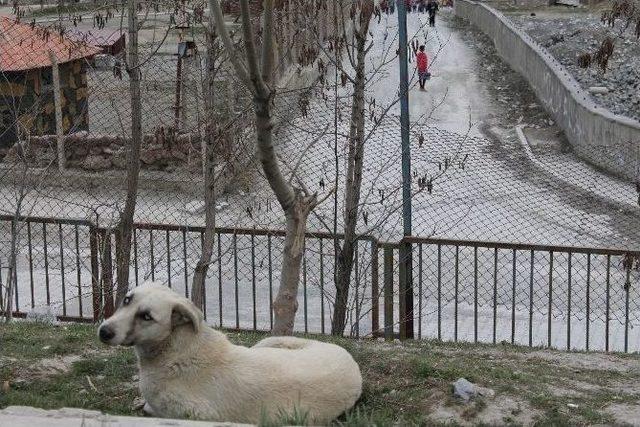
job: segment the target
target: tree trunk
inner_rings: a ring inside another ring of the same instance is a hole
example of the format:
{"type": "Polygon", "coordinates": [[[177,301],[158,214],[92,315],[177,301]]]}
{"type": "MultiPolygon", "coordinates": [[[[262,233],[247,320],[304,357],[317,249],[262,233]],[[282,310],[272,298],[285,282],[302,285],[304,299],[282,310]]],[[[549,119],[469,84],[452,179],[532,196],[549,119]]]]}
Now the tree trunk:
{"type": "Polygon", "coordinates": [[[338,251],[336,282],[336,295],[332,323],[332,335],[344,335],[348,311],[348,302],[354,258],[354,252],[357,245],[357,238],[356,231],[360,200],[363,169],[365,134],[365,121],[366,47],[369,23],[371,15],[363,12],[356,35],[356,54],[355,75],[353,87],[350,131],[347,162],[347,174],[345,183],[344,238],[342,246],[338,251]]]}
{"type": "Polygon", "coordinates": [[[295,188],[284,178],[277,160],[272,140],[273,126],[271,115],[272,100],[275,95],[273,80],[274,70],[274,41],[273,37],[274,15],[274,0],[264,0],[263,5],[262,52],[258,56],[248,0],[239,0],[242,22],[244,51],[246,62],[241,61],[237,55],[237,50],[228,33],[219,0],[211,0],[210,4],[217,28],[230,60],[240,81],[252,92],[256,116],[257,152],[266,178],[285,214],[287,226],[280,285],[274,306],[274,335],[292,335],[297,305],[297,293],[305,239],[306,219],[317,202],[316,195],[309,195],[295,188]]]}
{"type": "Polygon", "coordinates": [[[205,153],[204,178],[205,190],[205,231],[202,246],[202,253],[195,270],[192,284],[191,297],[193,303],[199,308],[204,309],[205,287],[205,282],[212,256],[215,237],[215,148],[216,131],[215,108],[214,100],[215,90],[214,83],[216,71],[215,57],[216,43],[215,27],[214,20],[210,16],[207,38],[207,69],[205,85],[205,139],[206,143],[201,147],[205,153]]]}
{"type": "Polygon", "coordinates": [[[128,0],[128,30],[129,34],[128,45],[128,60],[127,69],[130,81],[129,86],[132,118],[130,147],[127,151],[127,192],[124,210],[121,214],[116,236],[117,279],[116,306],[119,306],[128,291],[131,245],[134,223],[133,223],[137,199],[138,182],[140,166],[140,152],[142,139],[141,116],[140,70],[138,60],[138,35],[137,0],[128,0]]]}
{"type": "Polygon", "coordinates": [[[254,100],[256,115],[256,124],[258,144],[258,153],[262,168],[272,189],[277,196],[286,218],[286,232],[284,245],[280,284],[276,299],[273,304],[274,316],[274,326],[271,334],[278,336],[292,334],[298,305],[297,297],[302,259],[304,254],[306,225],[307,218],[316,203],[316,197],[305,195],[298,189],[293,189],[281,175],[275,154],[272,141],[273,125],[271,117],[271,97],[257,95],[254,100]]]}

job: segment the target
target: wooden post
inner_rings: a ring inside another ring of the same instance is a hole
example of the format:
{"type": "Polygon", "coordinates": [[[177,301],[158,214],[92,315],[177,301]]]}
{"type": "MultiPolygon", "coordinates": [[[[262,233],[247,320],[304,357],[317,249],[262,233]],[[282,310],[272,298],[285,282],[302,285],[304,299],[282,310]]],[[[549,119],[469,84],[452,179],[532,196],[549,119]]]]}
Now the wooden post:
{"type": "Polygon", "coordinates": [[[61,172],[64,171],[66,161],[64,145],[64,139],[63,118],[62,109],[61,90],[59,70],[57,59],[55,53],[50,49],[49,54],[52,67],[54,101],[56,125],[57,145],[57,151],[58,167],[61,172]]]}

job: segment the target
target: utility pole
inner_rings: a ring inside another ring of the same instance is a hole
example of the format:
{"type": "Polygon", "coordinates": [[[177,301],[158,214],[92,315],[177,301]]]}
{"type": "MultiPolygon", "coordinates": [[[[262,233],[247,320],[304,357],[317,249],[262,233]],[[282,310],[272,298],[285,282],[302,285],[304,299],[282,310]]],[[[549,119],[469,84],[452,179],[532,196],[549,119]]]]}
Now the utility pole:
{"type": "MultiPolygon", "coordinates": [[[[405,237],[412,235],[412,224],[411,219],[412,215],[411,200],[411,165],[409,131],[410,126],[409,107],[408,56],[407,13],[405,0],[397,0],[399,32],[400,95],[401,118],[402,164],[403,192],[403,233],[405,237]]],[[[414,337],[413,329],[413,298],[412,253],[411,244],[403,242],[400,247],[400,276],[399,280],[400,294],[400,313],[405,315],[400,319],[400,339],[410,339],[414,337]]]]}

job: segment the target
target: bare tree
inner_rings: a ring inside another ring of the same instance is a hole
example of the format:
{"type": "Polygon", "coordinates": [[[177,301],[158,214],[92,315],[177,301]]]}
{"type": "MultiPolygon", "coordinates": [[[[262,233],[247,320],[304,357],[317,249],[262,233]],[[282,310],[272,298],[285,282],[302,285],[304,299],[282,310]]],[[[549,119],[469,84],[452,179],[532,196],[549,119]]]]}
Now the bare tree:
{"type": "Polygon", "coordinates": [[[132,234],[134,225],[134,217],[137,199],[138,183],[140,168],[140,155],[142,140],[142,114],[140,81],[141,73],[139,66],[138,49],[138,32],[139,28],[137,14],[138,0],[128,0],[128,26],[127,69],[129,76],[129,91],[131,106],[131,136],[130,143],[127,148],[127,191],[124,209],[120,216],[116,237],[117,283],[116,306],[120,305],[128,290],[132,234]]]}
{"type": "Polygon", "coordinates": [[[365,136],[365,91],[367,78],[366,73],[366,56],[373,45],[368,42],[369,25],[374,12],[374,4],[372,0],[361,0],[352,3],[352,29],[355,42],[352,46],[346,47],[349,51],[347,56],[354,71],[354,75],[350,76],[343,71],[343,75],[350,81],[353,87],[347,160],[344,211],[344,238],[341,247],[337,248],[336,292],[332,326],[332,334],[341,336],[344,332],[346,319],[349,289],[354,260],[354,248],[357,243],[356,229],[358,217],[363,172],[365,136]]]}
{"type": "Polygon", "coordinates": [[[640,39],[640,0],[612,0],[610,9],[605,10],[601,16],[601,22],[608,27],[618,30],[614,36],[608,36],[604,38],[596,51],[592,53],[586,52],[578,56],[577,62],[580,67],[587,68],[595,62],[604,74],[605,73],[610,59],[614,53],[616,44],[619,40],[624,39],[625,34],[629,32],[638,39],[640,39]]]}
{"type": "Polygon", "coordinates": [[[215,183],[216,179],[215,172],[215,166],[216,162],[215,153],[216,138],[219,137],[217,123],[215,115],[215,89],[214,85],[217,72],[217,62],[220,50],[218,45],[215,22],[210,14],[207,29],[207,66],[204,84],[205,88],[204,94],[205,100],[205,140],[202,146],[204,153],[204,171],[205,231],[203,239],[201,256],[196,266],[192,282],[191,299],[196,306],[202,308],[204,301],[204,295],[205,281],[211,260],[215,236],[215,202],[216,194],[215,183]]]}
{"type": "Polygon", "coordinates": [[[275,96],[274,75],[275,46],[274,39],[274,0],[265,0],[263,4],[261,50],[260,54],[256,45],[256,35],[253,27],[248,0],[239,0],[240,8],[244,54],[244,59],[241,59],[227,29],[219,0],[211,0],[210,4],[217,28],[230,60],[239,79],[252,94],[255,113],[255,124],[257,136],[257,152],[265,176],[285,215],[286,227],[280,285],[273,307],[274,315],[274,325],[272,333],[276,335],[288,335],[293,332],[294,320],[298,305],[297,296],[301,266],[305,243],[306,222],[309,215],[318,202],[316,194],[311,194],[303,188],[294,187],[283,175],[275,151],[273,140],[272,104],[275,96]]]}

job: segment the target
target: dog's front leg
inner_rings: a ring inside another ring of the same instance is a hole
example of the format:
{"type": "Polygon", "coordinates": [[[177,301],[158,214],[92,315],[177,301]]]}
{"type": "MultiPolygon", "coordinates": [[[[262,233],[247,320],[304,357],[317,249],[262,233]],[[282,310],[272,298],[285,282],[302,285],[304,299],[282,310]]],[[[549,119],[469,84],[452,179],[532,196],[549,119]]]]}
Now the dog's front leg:
{"type": "Polygon", "coordinates": [[[145,402],[143,408],[143,412],[147,415],[152,417],[156,417],[157,416],[155,412],[149,404],[148,402],[145,402]]]}

